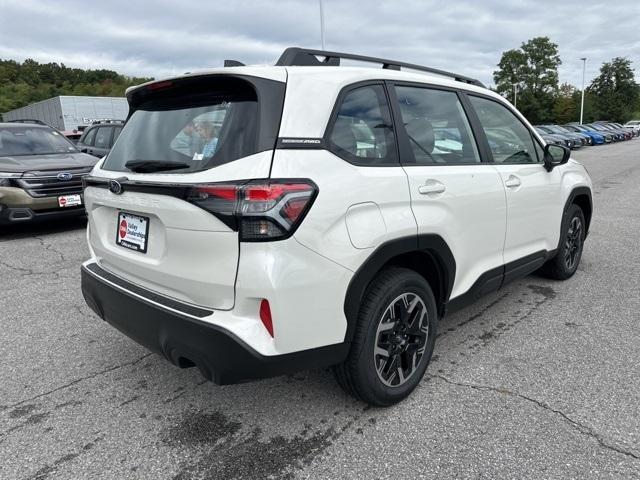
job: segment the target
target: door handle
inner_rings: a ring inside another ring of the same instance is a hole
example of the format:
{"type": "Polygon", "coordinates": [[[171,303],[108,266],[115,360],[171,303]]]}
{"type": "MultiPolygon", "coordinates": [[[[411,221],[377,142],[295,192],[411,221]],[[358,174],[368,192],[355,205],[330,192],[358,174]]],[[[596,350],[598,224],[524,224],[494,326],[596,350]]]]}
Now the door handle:
{"type": "Polygon", "coordinates": [[[522,184],[521,183],[520,179],[516,176],[514,175],[510,175],[505,182],[505,186],[508,188],[514,188],[518,187],[522,184]]]}
{"type": "Polygon", "coordinates": [[[442,183],[436,180],[430,180],[425,181],[425,184],[418,187],[419,194],[437,194],[445,192],[446,186],[442,183]]]}

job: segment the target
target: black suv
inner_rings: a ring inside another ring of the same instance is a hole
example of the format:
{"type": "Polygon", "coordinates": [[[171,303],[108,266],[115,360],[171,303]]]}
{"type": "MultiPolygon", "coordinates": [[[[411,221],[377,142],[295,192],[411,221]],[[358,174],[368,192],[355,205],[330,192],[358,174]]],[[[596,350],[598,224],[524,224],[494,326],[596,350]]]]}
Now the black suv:
{"type": "Polygon", "coordinates": [[[123,128],[124,121],[120,120],[103,120],[96,122],[92,125],[86,128],[82,136],[78,141],[77,146],[82,152],[90,154],[100,158],[108,154],[123,128]]]}
{"type": "Polygon", "coordinates": [[[75,216],[85,214],[82,192],[82,178],[90,172],[97,161],[95,157],[82,153],[60,132],[41,122],[19,122],[0,123],[0,225],[64,216],[75,216]]]}

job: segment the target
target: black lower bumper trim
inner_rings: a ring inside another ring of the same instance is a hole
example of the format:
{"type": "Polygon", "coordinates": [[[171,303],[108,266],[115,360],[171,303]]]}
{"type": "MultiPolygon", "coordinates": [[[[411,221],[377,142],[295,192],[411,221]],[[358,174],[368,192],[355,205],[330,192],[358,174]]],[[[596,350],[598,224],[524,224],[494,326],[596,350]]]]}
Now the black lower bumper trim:
{"type": "Polygon", "coordinates": [[[221,385],[280,375],[307,369],[325,367],[342,362],[346,357],[350,345],[343,343],[283,355],[269,356],[261,355],[232,333],[218,326],[172,312],[130,294],[99,279],[83,267],[81,273],[82,293],[89,307],[103,319],[134,340],[149,349],[162,355],[173,364],[182,368],[197,366],[205,377],[221,385]]]}
{"type": "Polygon", "coordinates": [[[52,209],[44,211],[40,211],[27,208],[13,208],[0,205],[0,225],[26,223],[81,216],[86,214],[84,206],[76,207],[70,207],[66,209],[52,209]]]}
{"type": "Polygon", "coordinates": [[[213,311],[180,302],[176,300],[168,298],[145,289],[129,282],[103,269],[96,263],[91,263],[85,268],[90,272],[107,281],[117,285],[123,289],[141,296],[147,299],[183,313],[196,317],[203,318],[212,315],[213,311]]]}

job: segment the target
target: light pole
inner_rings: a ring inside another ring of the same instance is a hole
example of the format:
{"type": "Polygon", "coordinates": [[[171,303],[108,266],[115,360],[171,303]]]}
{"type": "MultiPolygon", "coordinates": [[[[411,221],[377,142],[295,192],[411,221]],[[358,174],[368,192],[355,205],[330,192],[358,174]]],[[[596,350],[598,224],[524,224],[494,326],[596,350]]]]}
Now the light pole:
{"type": "Polygon", "coordinates": [[[323,4],[322,0],[319,0],[320,18],[320,27],[321,45],[323,51],[325,49],[324,32],[324,19],[323,4]]]}
{"type": "Polygon", "coordinates": [[[583,62],[583,67],[582,86],[581,99],[580,120],[580,125],[584,124],[583,123],[584,100],[585,96],[585,78],[586,62],[587,58],[585,57],[580,58],[583,62]]]}
{"type": "Polygon", "coordinates": [[[517,83],[513,83],[513,93],[514,103],[514,107],[517,108],[517,83]]]}

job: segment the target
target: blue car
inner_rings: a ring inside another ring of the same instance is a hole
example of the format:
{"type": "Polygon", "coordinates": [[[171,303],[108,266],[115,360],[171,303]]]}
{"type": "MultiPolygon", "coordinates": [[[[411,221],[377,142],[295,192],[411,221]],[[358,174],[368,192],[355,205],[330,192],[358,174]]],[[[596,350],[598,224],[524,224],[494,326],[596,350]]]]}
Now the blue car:
{"type": "Polygon", "coordinates": [[[577,133],[587,134],[592,140],[592,145],[601,144],[605,144],[605,136],[600,132],[595,131],[588,128],[582,125],[572,124],[567,124],[563,127],[577,133]]]}

